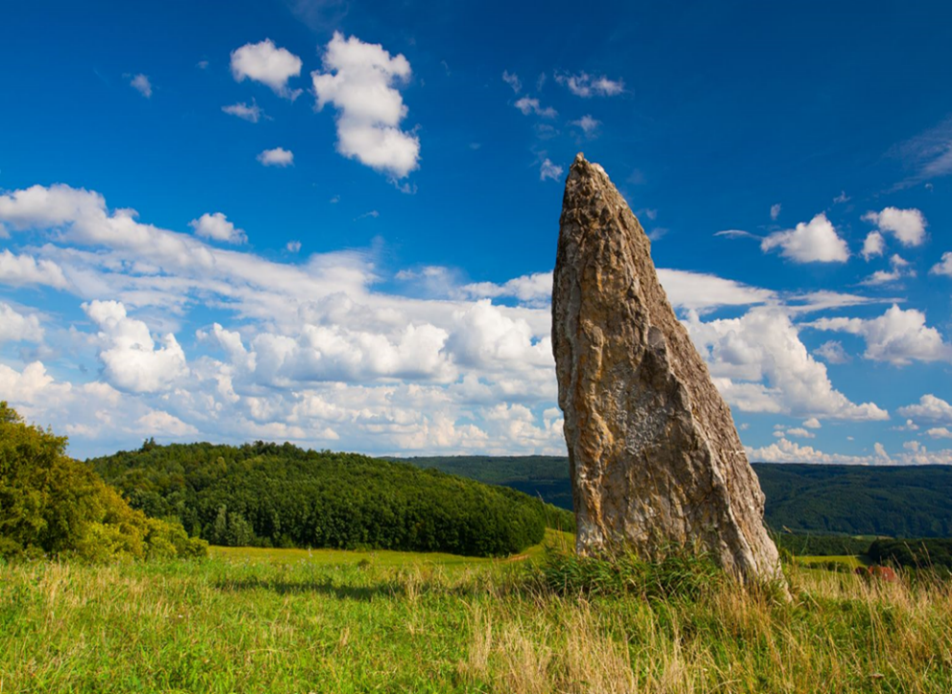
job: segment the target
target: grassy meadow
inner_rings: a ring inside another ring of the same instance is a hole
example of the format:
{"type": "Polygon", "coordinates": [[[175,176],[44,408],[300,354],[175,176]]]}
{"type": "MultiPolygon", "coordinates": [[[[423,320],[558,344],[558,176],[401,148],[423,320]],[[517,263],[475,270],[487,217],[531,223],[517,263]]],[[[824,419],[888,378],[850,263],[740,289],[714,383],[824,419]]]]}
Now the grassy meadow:
{"type": "MultiPolygon", "coordinates": [[[[868,583],[857,576],[788,565],[793,597],[789,603],[723,581],[700,595],[666,597],[557,595],[528,578],[542,551],[541,547],[511,561],[406,553],[241,549],[217,549],[204,561],[171,560],[93,565],[41,562],[5,565],[0,572],[0,692],[539,692],[952,692],[952,588],[941,582],[868,583]]],[[[550,531],[547,542],[559,544],[571,540],[550,531]]]]}

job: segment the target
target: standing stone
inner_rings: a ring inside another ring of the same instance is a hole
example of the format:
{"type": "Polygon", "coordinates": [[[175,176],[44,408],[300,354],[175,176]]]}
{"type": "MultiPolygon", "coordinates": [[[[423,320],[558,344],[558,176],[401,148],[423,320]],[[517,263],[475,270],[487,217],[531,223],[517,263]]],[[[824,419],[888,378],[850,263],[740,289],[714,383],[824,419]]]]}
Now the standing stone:
{"type": "Polygon", "coordinates": [[[729,409],[714,386],[706,366],[674,312],[658,279],[650,254],[650,242],[639,223],[602,168],[578,155],[570,169],[565,189],[553,289],[553,344],[577,521],[577,550],[584,555],[629,549],[650,558],[674,544],[703,547],[727,570],[743,579],[781,579],[777,550],[763,524],[764,496],[741,443],[729,409]]]}

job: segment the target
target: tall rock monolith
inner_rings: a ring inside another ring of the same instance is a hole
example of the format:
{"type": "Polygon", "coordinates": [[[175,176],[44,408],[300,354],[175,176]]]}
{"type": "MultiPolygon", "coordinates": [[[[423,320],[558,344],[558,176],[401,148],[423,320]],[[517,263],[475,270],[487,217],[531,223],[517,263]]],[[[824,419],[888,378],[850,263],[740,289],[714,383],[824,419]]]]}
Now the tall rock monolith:
{"type": "Polygon", "coordinates": [[[553,347],[570,464],[577,525],[577,549],[584,554],[631,550],[650,558],[675,545],[705,549],[725,569],[743,579],[782,579],[777,550],[763,524],[764,496],[741,443],[729,409],[713,383],[706,366],[674,312],[657,277],[647,235],[603,169],[579,154],[571,167],[565,189],[553,289],[553,347]]]}

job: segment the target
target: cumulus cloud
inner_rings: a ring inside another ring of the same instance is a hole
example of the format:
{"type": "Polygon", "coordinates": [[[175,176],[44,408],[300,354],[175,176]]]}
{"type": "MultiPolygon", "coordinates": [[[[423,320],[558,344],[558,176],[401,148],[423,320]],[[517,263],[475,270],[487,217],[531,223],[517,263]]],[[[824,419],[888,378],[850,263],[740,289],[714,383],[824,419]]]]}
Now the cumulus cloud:
{"type": "Polygon", "coordinates": [[[777,298],[773,291],[749,286],[735,281],[708,274],[668,269],[657,269],[658,277],[667,295],[669,302],[676,307],[693,310],[701,313],[719,306],[740,306],[767,303],[777,298]]]}
{"type": "Polygon", "coordinates": [[[910,263],[895,253],[890,259],[890,270],[880,270],[875,272],[871,275],[860,282],[861,285],[872,286],[894,283],[899,281],[907,277],[916,277],[916,272],[910,267],[910,263]]]}
{"type": "MultiPolygon", "coordinates": [[[[62,185],[0,193],[0,221],[14,233],[30,229],[47,235],[50,241],[32,252],[61,266],[72,284],[66,290],[82,298],[95,330],[79,325],[72,332],[81,363],[103,363],[99,381],[83,384],[55,381],[40,362],[21,371],[0,369],[0,390],[9,382],[11,398],[88,446],[117,438],[116,447],[140,440],[151,412],[163,412],[198,431],[195,435],[167,420],[170,438],[207,436],[237,442],[253,438],[288,440],[319,447],[336,440],[339,447],[381,453],[558,453],[562,451],[550,336],[551,273],[535,273],[503,282],[460,285],[451,272],[432,275],[445,286],[437,301],[381,292],[373,253],[352,251],[274,262],[241,249],[215,247],[196,234],[174,232],[139,221],[133,210],[109,210],[99,194],[62,185]],[[188,360],[175,337],[181,319],[199,305],[215,311],[218,324],[202,328],[188,360]],[[493,305],[488,299],[510,297],[516,305],[493,305]]],[[[659,272],[672,303],[691,314],[687,322],[711,327],[706,353],[721,390],[738,409],[787,413],[806,418],[877,419],[887,415],[873,404],[854,404],[831,385],[820,363],[810,362],[790,318],[703,322],[699,314],[713,305],[757,307],[751,311],[794,311],[772,292],[697,273],[659,272]]],[[[802,307],[856,305],[850,295],[804,297],[802,307]]]]}
{"type": "Polygon", "coordinates": [[[402,179],[419,166],[420,142],[416,135],[402,131],[399,127],[408,110],[399,91],[393,85],[406,83],[411,75],[411,65],[401,53],[394,57],[379,44],[368,44],[353,36],[345,40],[342,34],[335,32],[323,55],[323,71],[311,72],[318,111],[330,102],[337,110],[338,153],[384,173],[395,179],[402,179]]]}
{"type": "Polygon", "coordinates": [[[779,247],[782,255],[797,263],[818,262],[845,262],[850,256],[847,244],[837,233],[836,229],[824,214],[818,214],[808,223],[799,223],[794,229],[772,233],[762,240],[761,249],[766,252],[779,247]]]}
{"type": "Polygon", "coordinates": [[[880,232],[876,231],[871,231],[865,238],[861,254],[864,260],[868,261],[873,257],[878,256],[882,256],[884,252],[884,238],[880,232]]]}
{"type": "Polygon", "coordinates": [[[776,221],[781,211],[782,207],[781,203],[777,203],[772,205],[770,209],[770,216],[771,220],[776,221]]]}
{"type": "Polygon", "coordinates": [[[932,394],[924,394],[918,403],[899,408],[898,412],[901,416],[906,417],[952,423],[952,405],[940,398],[932,394]]]}
{"type": "Polygon", "coordinates": [[[239,82],[248,79],[265,84],[280,96],[294,100],[300,95],[301,89],[291,90],[288,86],[289,79],[300,75],[302,64],[301,59],[284,48],[278,48],[270,39],[266,39],[256,44],[249,43],[231,52],[231,68],[234,79],[239,82]]]}
{"type": "Polygon", "coordinates": [[[287,250],[292,253],[298,253],[301,249],[302,245],[300,241],[289,241],[286,245],[287,250]]]}
{"type": "Polygon", "coordinates": [[[925,240],[927,221],[921,212],[917,209],[898,209],[894,207],[888,207],[879,212],[871,211],[863,215],[862,219],[878,226],[881,231],[892,233],[903,246],[912,247],[921,245],[925,240]]]}
{"type": "Polygon", "coordinates": [[[817,418],[813,417],[808,419],[803,422],[803,427],[810,429],[818,429],[822,426],[820,422],[817,418]]]}
{"type": "Polygon", "coordinates": [[[178,437],[197,434],[198,430],[193,426],[184,422],[173,415],[160,410],[153,410],[136,420],[136,426],[147,436],[162,437],[178,437]]]}
{"type": "Polygon", "coordinates": [[[0,343],[25,341],[32,342],[41,342],[43,338],[43,331],[39,319],[34,315],[23,315],[8,304],[0,302],[0,343]]]}
{"type": "Polygon", "coordinates": [[[146,98],[151,98],[152,94],[152,86],[148,77],[143,74],[136,74],[130,81],[130,85],[146,98]]]}
{"type": "Polygon", "coordinates": [[[504,70],[502,77],[503,81],[507,83],[513,90],[517,94],[522,90],[522,83],[517,75],[504,70]]]}
{"type": "Polygon", "coordinates": [[[533,304],[540,304],[547,303],[552,297],[552,272],[547,272],[521,276],[500,284],[489,282],[483,282],[468,284],[461,287],[461,292],[466,295],[477,298],[513,297],[522,302],[533,304]]]}
{"type": "Polygon", "coordinates": [[[602,123],[590,115],[584,115],[578,120],[570,123],[578,127],[583,131],[585,135],[590,137],[595,134],[601,124],[602,123]]]}
{"type": "Polygon", "coordinates": [[[557,181],[561,178],[563,171],[563,167],[555,164],[549,159],[545,157],[540,166],[540,180],[543,181],[549,179],[557,181]]]}
{"type": "Polygon", "coordinates": [[[946,427],[937,427],[928,429],[925,433],[929,436],[935,439],[944,438],[952,438],[952,431],[946,427]]]}
{"type": "Polygon", "coordinates": [[[811,446],[798,444],[782,437],[780,440],[768,446],[759,448],[746,447],[748,458],[755,462],[786,463],[841,464],[849,464],[866,465],[875,462],[871,456],[856,456],[825,453],[811,446]]]}
{"type": "Polygon", "coordinates": [[[841,342],[837,341],[827,341],[814,350],[814,354],[831,364],[845,364],[850,362],[851,358],[843,347],[841,342]]]}
{"type": "Polygon", "coordinates": [[[162,347],[158,349],[145,322],[127,317],[125,307],[118,301],[92,301],[81,306],[87,315],[98,327],[101,346],[99,357],[104,367],[103,374],[107,382],[119,390],[140,393],[150,393],[169,389],[176,382],[189,373],[184,353],[172,333],[167,334],[161,338],[162,347]]]}
{"type": "Polygon", "coordinates": [[[925,314],[915,309],[904,310],[894,304],[882,316],[872,319],[850,318],[821,318],[809,324],[813,329],[845,332],[863,337],[866,343],[865,358],[877,361],[884,361],[898,366],[907,365],[913,361],[927,362],[949,360],[952,356],[952,350],[936,329],[927,326],[925,314]]]}
{"type": "Polygon", "coordinates": [[[685,323],[695,344],[707,362],[717,385],[726,399],[742,411],[781,413],[852,420],[880,420],[888,418],[888,413],[873,403],[855,404],[833,387],[824,364],[813,359],[800,339],[797,328],[783,310],[775,307],[753,307],[742,317],[701,322],[695,313],[690,313],[685,323]]]}
{"type": "Polygon", "coordinates": [[[264,166],[274,166],[283,168],[294,164],[294,156],[292,152],[281,147],[272,149],[264,150],[257,156],[257,160],[264,166]]]}
{"type": "Polygon", "coordinates": [[[237,103],[230,105],[223,106],[222,111],[226,113],[248,121],[257,124],[263,115],[263,111],[254,100],[250,106],[246,103],[237,103]]]}
{"type": "Polygon", "coordinates": [[[551,107],[541,107],[539,100],[536,98],[525,96],[515,102],[514,106],[524,115],[534,114],[546,118],[553,118],[558,115],[557,111],[551,107]]]}
{"type": "Polygon", "coordinates": [[[223,213],[217,212],[210,214],[205,212],[199,219],[193,220],[188,224],[194,229],[196,235],[206,238],[231,243],[240,244],[247,241],[247,237],[244,231],[234,226],[223,213]]]}
{"type": "Polygon", "coordinates": [[[930,274],[942,275],[952,277],[952,252],[944,252],[941,258],[941,261],[932,267],[930,271],[930,274]]]}
{"type": "Polygon", "coordinates": [[[582,98],[589,98],[595,96],[614,96],[620,94],[624,91],[624,82],[620,80],[612,80],[604,76],[591,75],[585,72],[580,72],[576,74],[562,73],[556,73],[555,78],[557,83],[568,88],[571,93],[582,98]]]}
{"type": "Polygon", "coordinates": [[[7,250],[3,250],[0,254],[0,283],[18,287],[30,285],[45,285],[60,289],[66,289],[69,284],[60,266],[49,260],[42,259],[38,261],[32,256],[25,254],[17,255],[7,250]]]}

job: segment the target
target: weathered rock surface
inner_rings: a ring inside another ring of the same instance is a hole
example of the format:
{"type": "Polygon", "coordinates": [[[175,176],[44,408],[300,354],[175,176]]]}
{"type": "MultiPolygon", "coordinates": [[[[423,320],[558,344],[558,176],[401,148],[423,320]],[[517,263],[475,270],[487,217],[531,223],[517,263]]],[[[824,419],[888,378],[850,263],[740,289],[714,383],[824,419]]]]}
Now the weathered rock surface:
{"type": "Polygon", "coordinates": [[[673,543],[706,548],[723,567],[742,578],[780,579],[778,553],[763,524],[764,497],[737,433],[730,410],[714,386],[706,366],[674,312],[658,280],[650,253],[650,242],[639,223],[602,168],[578,155],[570,170],[565,188],[553,292],[553,346],[571,470],[580,554],[631,549],[650,558],[673,543]]]}

